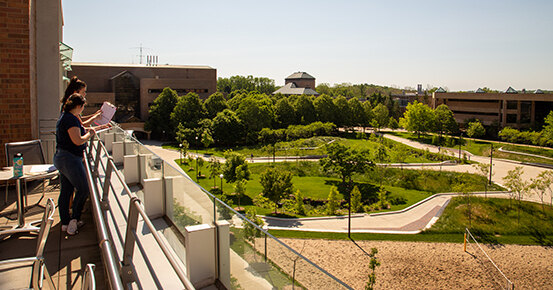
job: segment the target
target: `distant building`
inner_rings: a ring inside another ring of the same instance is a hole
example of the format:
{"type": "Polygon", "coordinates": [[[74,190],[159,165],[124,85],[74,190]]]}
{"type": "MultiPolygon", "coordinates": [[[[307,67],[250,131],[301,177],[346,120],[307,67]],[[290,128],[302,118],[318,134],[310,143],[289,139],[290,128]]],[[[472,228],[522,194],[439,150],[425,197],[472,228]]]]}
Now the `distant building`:
{"type": "Polygon", "coordinates": [[[319,95],[315,90],[315,78],[307,73],[305,72],[296,72],[289,76],[285,80],[285,85],[274,92],[272,94],[294,95],[319,95]]]}
{"type": "Polygon", "coordinates": [[[488,93],[479,88],[475,93],[446,92],[445,90],[438,90],[432,94],[432,107],[435,108],[441,104],[446,104],[453,113],[457,122],[461,123],[469,119],[479,119],[485,125],[489,125],[496,124],[502,127],[510,126],[516,128],[523,128],[528,127],[537,122],[541,122],[553,108],[553,94],[545,94],[540,89],[532,92],[524,90],[518,91],[510,87],[504,93],[488,93]]]}
{"type": "Polygon", "coordinates": [[[68,73],[70,77],[75,75],[87,83],[87,100],[89,105],[84,114],[88,114],[99,109],[104,101],[109,101],[118,107],[117,115],[113,119],[118,122],[139,121],[146,121],[149,115],[149,108],[165,87],[169,87],[174,90],[180,95],[184,95],[190,92],[196,93],[204,100],[216,91],[217,78],[216,69],[206,66],[186,66],[164,65],[154,66],[125,64],[81,63],[72,62],[72,71],[68,73]]]}
{"type": "Polygon", "coordinates": [[[417,91],[415,92],[406,92],[404,89],[401,94],[391,94],[391,98],[398,103],[401,112],[405,112],[406,108],[409,103],[413,103],[416,100],[425,103],[424,95],[425,96],[426,96],[426,92],[422,89],[422,84],[418,84],[417,87],[417,91]]]}

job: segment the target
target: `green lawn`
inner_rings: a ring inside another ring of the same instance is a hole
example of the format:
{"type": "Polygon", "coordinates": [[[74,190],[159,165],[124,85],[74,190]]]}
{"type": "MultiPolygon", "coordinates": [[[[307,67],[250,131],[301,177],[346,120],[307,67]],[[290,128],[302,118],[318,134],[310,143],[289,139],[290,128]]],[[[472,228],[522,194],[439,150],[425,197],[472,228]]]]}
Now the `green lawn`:
{"type": "MultiPolygon", "coordinates": [[[[360,189],[364,205],[370,205],[378,201],[378,192],[380,188],[380,181],[382,181],[382,186],[388,193],[388,199],[392,202],[390,208],[383,211],[399,210],[407,207],[437,192],[449,192],[457,183],[464,182],[469,184],[473,190],[484,190],[485,184],[485,178],[473,174],[425,170],[387,169],[383,172],[380,167],[375,171],[360,175],[354,175],[355,184],[360,189]]],[[[306,216],[317,216],[324,215],[320,209],[316,211],[317,206],[322,206],[326,201],[332,185],[337,186],[340,192],[348,192],[341,184],[339,177],[324,174],[321,170],[318,162],[301,161],[300,162],[259,163],[249,164],[251,179],[247,182],[246,193],[239,201],[237,196],[228,194],[234,192],[233,184],[229,184],[223,180],[223,191],[236,207],[240,204],[244,209],[255,208],[257,214],[272,215],[274,211],[274,206],[259,207],[255,205],[254,201],[262,191],[262,187],[259,181],[261,173],[269,167],[273,166],[282,171],[288,171],[292,173],[293,177],[294,190],[299,190],[305,198],[313,200],[312,207],[307,209],[313,211],[306,216]]],[[[199,178],[199,185],[211,191],[213,186],[220,187],[222,182],[219,177],[213,178],[199,178]]],[[[190,165],[183,165],[183,169],[188,172],[191,177],[195,180],[195,161],[190,165]]],[[[301,217],[289,211],[284,213],[282,208],[278,210],[282,216],[301,217]]],[[[209,175],[206,161],[200,171],[204,175],[209,175]]],[[[338,214],[347,214],[345,206],[339,210],[338,214]]],[[[338,198],[345,204],[345,198],[343,194],[339,194],[338,198]]],[[[498,187],[493,187],[489,190],[502,190],[498,187]]],[[[224,198],[219,193],[218,198],[224,198]]]]}
{"type": "MultiPolygon", "coordinates": [[[[549,206],[545,206],[545,213],[540,204],[529,202],[522,202],[520,209],[520,220],[518,216],[518,207],[516,201],[511,202],[507,199],[483,198],[471,197],[471,221],[469,227],[468,210],[465,197],[456,197],[451,201],[438,221],[428,230],[416,235],[382,234],[365,234],[355,233],[351,235],[354,240],[381,240],[404,241],[445,242],[462,243],[464,230],[468,227],[479,242],[490,244],[513,244],[553,246],[553,209],[549,206]]],[[[306,232],[278,230],[273,230],[269,232],[277,237],[290,238],[348,239],[347,234],[341,233],[306,232]]]]}
{"type": "MultiPolygon", "coordinates": [[[[384,145],[387,155],[387,159],[377,162],[383,162],[424,163],[438,162],[445,160],[456,159],[451,157],[440,154],[431,153],[424,150],[415,149],[395,141],[383,138],[377,138],[373,135],[368,139],[345,138],[329,136],[323,136],[284,142],[280,142],[276,144],[277,149],[274,155],[280,157],[291,156],[325,155],[323,146],[331,141],[336,142],[358,150],[367,150],[369,154],[374,155],[375,151],[379,146],[384,145]]],[[[223,157],[225,151],[232,150],[243,155],[247,158],[253,157],[265,157],[269,160],[271,159],[273,152],[267,150],[265,146],[261,145],[253,146],[241,146],[230,148],[220,148],[216,147],[210,148],[192,148],[188,152],[198,153],[223,157]]],[[[165,144],[162,148],[178,150],[178,146],[174,144],[165,144]]]]}
{"type": "MultiPolygon", "coordinates": [[[[497,142],[482,140],[470,140],[465,138],[461,149],[480,156],[490,156],[491,143],[494,147],[494,151],[493,155],[494,157],[518,161],[524,162],[553,164],[553,160],[549,160],[544,158],[526,156],[498,151],[497,149],[502,148],[506,150],[524,153],[528,153],[553,158],[553,149],[531,147],[527,146],[512,144],[508,144],[497,142]]],[[[418,139],[416,134],[407,132],[386,132],[389,134],[426,144],[432,144],[433,135],[422,135],[418,139]]],[[[458,149],[458,140],[456,137],[452,147],[450,143],[450,147],[458,149]]]]}

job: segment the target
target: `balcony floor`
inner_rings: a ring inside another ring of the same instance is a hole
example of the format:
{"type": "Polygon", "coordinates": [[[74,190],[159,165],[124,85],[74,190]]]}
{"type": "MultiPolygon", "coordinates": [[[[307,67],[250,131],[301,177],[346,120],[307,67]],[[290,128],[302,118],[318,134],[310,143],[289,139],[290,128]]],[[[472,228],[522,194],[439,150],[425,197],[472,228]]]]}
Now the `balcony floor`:
{"type": "MultiPolygon", "coordinates": [[[[68,236],[62,231],[57,208],[54,215],[54,222],[46,244],[45,255],[46,267],[51,275],[56,289],[80,289],[83,272],[88,263],[96,264],[95,277],[97,289],[109,289],[105,279],[104,270],[98,245],[98,239],[89,201],[86,202],[82,216],[82,220],[86,223],[75,236],[68,236]]],[[[22,257],[35,256],[37,234],[19,234],[0,240],[0,260],[22,257]]],[[[11,268],[3,267],[0,273],[0,289],[8,289],[29,287],[30,278],[28,268],[11,268]]],[[[16,196],[16,191],[13,185],[9,187],[8,201],[4,204],[5,196],[5,185],[0,188],[0,227],[17,225],[16,196]]],[[[42,184],[28,183],[30,193],[33,186],[37,186],[28,197],[28,205],[25,219],[26,223],[41,219],[43,214],[43,207],[34,206],[39,200],[42,194],[42,184]]],[[[59,190],[48,186],[45,198],[40,201],[40,205],[44,206],[48,197],[53,199],[57,205],[59,190]]]]}

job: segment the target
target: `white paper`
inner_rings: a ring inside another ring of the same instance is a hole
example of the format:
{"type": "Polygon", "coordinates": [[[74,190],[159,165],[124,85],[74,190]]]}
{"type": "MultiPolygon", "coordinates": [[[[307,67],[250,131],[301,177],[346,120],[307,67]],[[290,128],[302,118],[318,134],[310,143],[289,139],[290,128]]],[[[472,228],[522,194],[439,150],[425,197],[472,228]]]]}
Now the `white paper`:
{"type": "Polygon", "coordinates": [[[45,164],[41,165],[32,165],[30,171],[28,172],[32,173],[36,173],[51,172],[57,169],[56,168],[54,165],[50,164],[45,164]]]}
{"type": "Polygon", "coordinates": [[[93,122],[97,125],[103,125],[109,123],[111,120],[116,111],[116,107],[108,102],[104,102],[101,108],[102,113],[100,117],[100,118],[93,122]]]}

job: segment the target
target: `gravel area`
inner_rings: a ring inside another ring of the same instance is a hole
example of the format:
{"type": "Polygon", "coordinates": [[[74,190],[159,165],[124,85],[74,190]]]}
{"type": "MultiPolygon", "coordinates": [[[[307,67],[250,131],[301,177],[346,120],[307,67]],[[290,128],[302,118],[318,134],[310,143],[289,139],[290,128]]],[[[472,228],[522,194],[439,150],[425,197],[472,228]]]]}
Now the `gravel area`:
{"type": "MultiPolygon", "coordinates": [[[[485,257],[475,244],[469,244],[466,254],[463,250],[463,244],[443,243],[372,241],[359,241],[355,243],[347,241],[310,240],[296,239],[283,239],[284,242],[344,282],[356,289],[364,289],[367,279],[369,260],[367,253],[374,247],[378,249],[377,257],[381,264],[376,271],[377,278],[376,289],[505,289],[506,281],[485,257]]],[[[553,289],[553,249],[535,246],[506,245],[493,248],[483,245],[484,249],[504,273],[515,285],[516,289],[553,289]]],[[[295,275],[300,283],[310,289],[336,289],[338,285],[328,285],[330,281],[312,273],[317,273],[313,267],[301,262],[297,262],[295,275]]],[[[292,263],[290,254],[284,254],[281,247],[275,243],[268,243],[268,251],[272,260],[291,275],[292,263]]]]}

